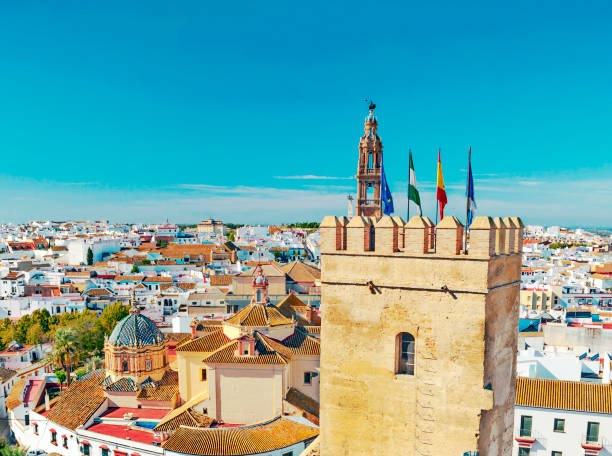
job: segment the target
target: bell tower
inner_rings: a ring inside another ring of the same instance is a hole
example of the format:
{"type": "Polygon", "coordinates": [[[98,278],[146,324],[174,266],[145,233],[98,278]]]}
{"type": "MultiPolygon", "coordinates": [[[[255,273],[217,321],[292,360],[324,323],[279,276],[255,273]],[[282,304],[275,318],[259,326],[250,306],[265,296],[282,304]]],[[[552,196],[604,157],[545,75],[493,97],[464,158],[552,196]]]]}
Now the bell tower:
{"type": "Polygon", "coordinates": [[[356,209],[357,216],[369,216],[378,217],[382,216],[381,185],[382,143],[377,133],[377,120],[374,114],[375,104],[370,102],[369,109],[369,113],[365,120],[364,126],[365,134],[360,138],[359,147],[359,155],[357,175],[358,193],[356,209]]]}

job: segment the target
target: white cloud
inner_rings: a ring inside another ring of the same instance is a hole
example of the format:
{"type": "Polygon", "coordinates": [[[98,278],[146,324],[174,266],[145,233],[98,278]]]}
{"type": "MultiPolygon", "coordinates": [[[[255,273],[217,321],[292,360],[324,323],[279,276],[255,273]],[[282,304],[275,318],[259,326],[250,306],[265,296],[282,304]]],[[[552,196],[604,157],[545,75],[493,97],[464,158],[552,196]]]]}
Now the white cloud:
{"type": "MultiPolygon", "coordinates": [[[[20,222],[32,219],[88,219],[107,218],[115,221],[140,222],[155,222],[169,218],[176,222],[194,222],[209,216],[235,222],[254,223],[274,223],[299,220],[320,220],[327,214],[345,215],[347,206],[346,193],[355,194],[356,186],[348,182],[344,185],[329,185],[314,183],[295,188],[241,185],[236,186],[199,183],[176,184],[171,186],[130,189],[103,187],[99,185],[78,187],[63,186],[58,183],[0,179],[0,187],[5,203],[0,209],[0,222],[20,222]]],[[[579,173],[575,175],[524,177],[502,176],[475,183],[477,215],[505,216],[516,215],[523,217],[525,223],[595,226],[612,226],[612,187],[606,173],[579,173]]],[[[445,213],[465,218],[465,182],[447,182],[448,205],[445,213]]],[[[435,207],[435,182],[418,182],[424,213],[433,219],[435,207]]],[[[399,181],[392,184],[396,214],[406,217],[406,182],[399,181]]]]}

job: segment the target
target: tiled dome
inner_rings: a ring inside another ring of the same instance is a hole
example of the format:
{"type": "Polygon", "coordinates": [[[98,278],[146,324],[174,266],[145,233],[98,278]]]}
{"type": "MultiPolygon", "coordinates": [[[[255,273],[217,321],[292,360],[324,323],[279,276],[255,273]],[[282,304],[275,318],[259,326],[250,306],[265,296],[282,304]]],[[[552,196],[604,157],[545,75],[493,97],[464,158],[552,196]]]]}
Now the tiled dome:
{"type": "Polygon", "coordinates": [[[145,316],[141,315],[137,309],[131,308],[130,314],[117,323],[108,340],[109,344],[116,346],[141,347],[149,345],[157,345],[163,342],[165,338],[154,322],[145,316]]]}

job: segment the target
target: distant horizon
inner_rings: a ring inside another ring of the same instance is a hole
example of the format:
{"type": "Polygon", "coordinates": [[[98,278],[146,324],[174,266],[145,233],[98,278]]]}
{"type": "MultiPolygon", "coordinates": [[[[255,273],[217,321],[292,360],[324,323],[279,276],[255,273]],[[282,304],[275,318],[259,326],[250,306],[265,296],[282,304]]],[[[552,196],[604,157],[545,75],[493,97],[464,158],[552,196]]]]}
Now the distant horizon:
{"type": "MultiPolygon", "coordinates": [[[[226,225],[257,226],[285,226],[294,224],[309,223],[321,223],[321,220],[303,220],[295,221],[250,223],[240,222],[228,221],[215,217],[207,217],[194,222],[180,222],[168,220],[168,223],[177,226],[195,226],[204,220],[210,218],[221,221],[226,225]]],[[[13,224],[18,225],[37,222],[42,223],[50,222],[55,223],[65,223],[81,221],[86,222],[107,221],[111,224],[126,225],[162,225],[167,222],[163,220],[156,222],[124,222],[107,219],[96,219],[77,218],[73,219],[34,220],[18,223],[0,221],[0,225],[13,224]]],[[[545,228],[553,226],[558,226],[565,229],[572,230],[580,229],[606,231],[612,233],[612,226],[599,226],[551,224],[529,223],[522,219],[525,226],[544,226],[545,228]]],[[[330,215],[341,216],[337,214],[328,214],[330,215]]]]}

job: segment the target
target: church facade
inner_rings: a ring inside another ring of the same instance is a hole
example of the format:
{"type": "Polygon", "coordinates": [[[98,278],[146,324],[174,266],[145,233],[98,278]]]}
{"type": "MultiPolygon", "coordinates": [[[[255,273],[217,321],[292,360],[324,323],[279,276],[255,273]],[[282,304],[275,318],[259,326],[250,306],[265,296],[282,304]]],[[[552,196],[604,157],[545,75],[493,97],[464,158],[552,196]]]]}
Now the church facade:
{"type": "Polygon", "coordinates": [[[202,335],[176,349],[181,374],[179,387],[181,398],[199,397],[203,400],[196,407],[218,421],[229,423],[240,423],[262,421],[287,412],[291,405],[286,402],[289,391],[319,405],[319,376],[320,342],[317,334],[309,332],[310,322],[299,316],[300,306],[296,304],[293,308],[298,309],[294,315],[281,311],[288,307],[282,302],[277,306],[270,304],[268,297],[268,281],[261,267],[256,267],[252,280],[253,293],[251,303],[219,325],[205,326],[194,321],[194,329],[202,335]]]}

